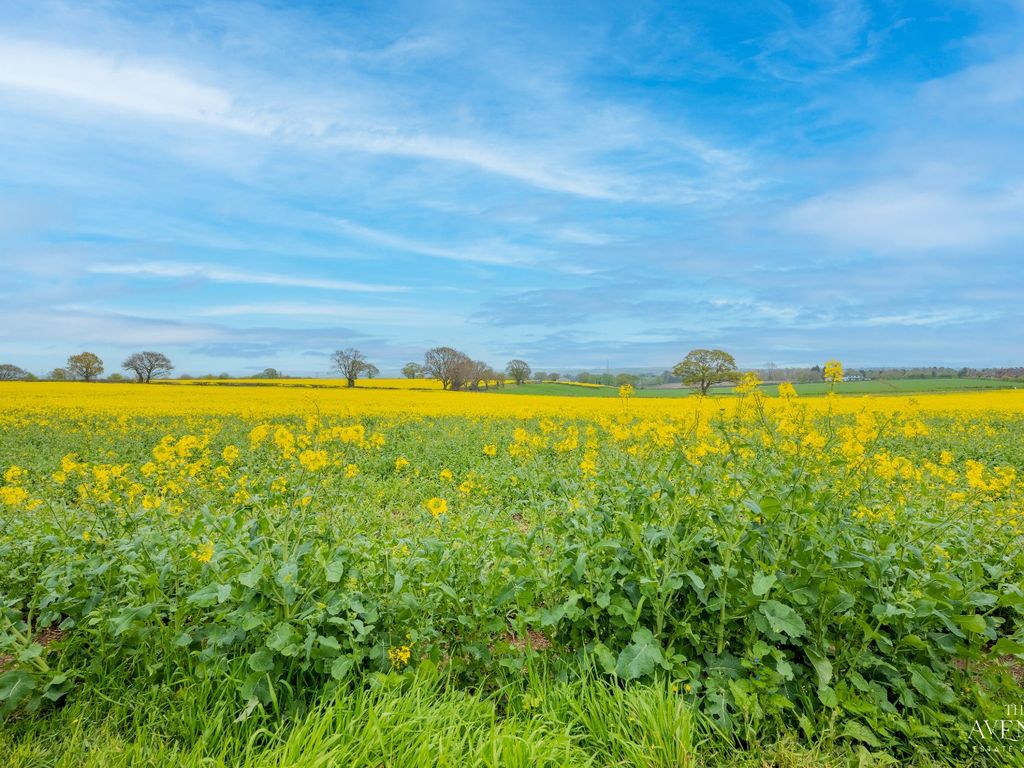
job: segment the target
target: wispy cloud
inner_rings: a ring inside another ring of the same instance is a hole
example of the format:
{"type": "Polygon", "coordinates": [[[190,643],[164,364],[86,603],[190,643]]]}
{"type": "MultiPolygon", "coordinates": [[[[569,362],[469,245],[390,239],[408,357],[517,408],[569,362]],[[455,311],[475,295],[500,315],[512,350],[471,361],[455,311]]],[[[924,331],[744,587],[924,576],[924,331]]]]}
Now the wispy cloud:
{"type": "Polygon", "coordinates": [[[185,121],[246,133],[265,134],[273,131],[276,122],[265,118],[245,118],[240,115],[230,94],[222,89],[202,84],[174,70],[125,57],[44,43],[0,38],[0,85],[59,99],[66,99],[155,118],[185,121]]]}
{"type": "Polygon", "coordinates": [[[307,277],[249,271],[211,265],[162,262],[144,262],[127,264],[98,264],[90,267],[88,271],[95,274],[120,275],[156,278],[208,280],[213,282],[307,288],[337,291],[377,293],[407,292],[408,287],[402,286],[363,283],[354,281],[307,277]]]}
{"type": "Polygon", "coordinates": [[[828,193],[799,204],[787,217],[787,223],[792,229],[851,247],[881,250],[886,252],[985,247],[1005,240],[1024,236],[1024,185],[980,192],[962,188],[951,179],[933,175],[929,177],[895,179],[828,193]]]}
{"type": "Polygon", "coordinates": [[[467,248],[443,247],[361,225],[345,219],[333,219],[334,223],[339,230],[360,240],[384,247],[384,248],[449,260],[497,265],[530,264],[535,260],[523,250],[510,248],[507,244],[498,244],[490,249],[476,245],[467,248]]]}

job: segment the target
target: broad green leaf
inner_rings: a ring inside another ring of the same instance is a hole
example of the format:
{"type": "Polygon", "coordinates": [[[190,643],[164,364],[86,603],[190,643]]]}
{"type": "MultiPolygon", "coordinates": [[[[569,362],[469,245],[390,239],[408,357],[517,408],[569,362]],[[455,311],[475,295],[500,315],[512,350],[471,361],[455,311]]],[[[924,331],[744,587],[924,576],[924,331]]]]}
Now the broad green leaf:
{"type": "Polygon", "coordinates": [[[987,626],[984,617],[976,614],[964,615],[954,617],[954,622],[965,631],[977,634],[981,634],[985,632],[987,626]]]}
{"type": "Polygon", "coordinates": [[[805,648],[805,652],[812,666],[815,670],[817,674],[819,686],[826,686],[830,684],[833,676],[833,668],[831,663],[827,658],[808,648],[805,648]]]}
{"type": "Polygon", "coordinates": [[[330,673],[335,680],[341,680],[346,676],[353,666],[354,662],[351,657],[343,656],[334,660],[331,666],[330,673]]]}
{"type": "Polygon", "coordinates": [[[867,744],[878,749],[882,746],[877,738],[866,726],[859,722],[855,721],[849,721],[844,724],[841,734],[847,737],[867,744]]]}
{"type": "Polygon", "coordinates": [[[1010,655],[1024,654],[1024,643],[1005,637],[999,639],[992,647],[992,652],[996,654],[1012,654],[1010,655]]]}
{"type": "Polygon", "coordinates": [[[766,595],[771,588],[775,583],[777,579],[774,574],[759,573],[754,576],[752,590],[753,595],[759,597],[766,595]]]}
{"type": "Polygon", "coordinates": [[[760,605],[759,610],[767,619],[773,631],[779,633],[784,633],[793,638],[802,637],[806,632],[806,625],[800,616],[791,608],[775,600],[768,600],[760,605]]]}
{"type": "Polygon", "coordinates": [[[252,671],[261,673],[270,671],[274,665],[274,654],[270,651],[266,649],[262,649],[249,656],[248,665],[252,671]]]}
{"type": "Polygon", "coordinates": [[[266,645],[270,648],[279,652],[284,651],[288,646],[293,645],[300,640],[300,636],[292,626],[286,622],[280,622],[274,628],[266,639],[266,645]]]}
{"type": "Polygon", "coordinates": [[[650,674],[664,660],[660,646],[649,630],[644,627],[633,631],[632,642],[621,651],[616,662],[616,674],[626,680],[636,679],[650,674]]]}
{"type": "Polygon", "coordinates": [[[343,577],[345,570],[345,562],[339,558],[327,564],[325,571],[325,578],[328,583],[338,583],[343,577]]]}
{"type": "Polygon", "coordinates": [[[933,670],[922,665],[915,664],[911,666],[911,685],[930,701],[946,704],[951,703],[955,698],[951,689],[937,675],[933,670]]]}

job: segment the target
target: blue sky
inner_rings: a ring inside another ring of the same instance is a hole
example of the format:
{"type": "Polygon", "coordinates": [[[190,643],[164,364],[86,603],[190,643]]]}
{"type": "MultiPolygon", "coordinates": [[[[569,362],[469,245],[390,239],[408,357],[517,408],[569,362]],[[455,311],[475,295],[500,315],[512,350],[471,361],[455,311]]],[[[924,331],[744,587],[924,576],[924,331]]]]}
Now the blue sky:
{"type": "Polygon", "coordinates": [[[494,364],[522,356],[539,369],[670,366],[694,346],[723,346],[744,365],[818,363],[833,356],[852,364],[1004,365],[1024,359],[1024,2],[973,2],[534,3],[400,2],[385,3],[67,2],[0,0],[0,359],[42,373],[83,348],[100,353],[110,371],[134,349],[162,349],[183,372],[248,372],[272,365],[295,375],[325,373],[330,350],[355,345],[388,373],[437,344],[453,345],[494,364]]]}

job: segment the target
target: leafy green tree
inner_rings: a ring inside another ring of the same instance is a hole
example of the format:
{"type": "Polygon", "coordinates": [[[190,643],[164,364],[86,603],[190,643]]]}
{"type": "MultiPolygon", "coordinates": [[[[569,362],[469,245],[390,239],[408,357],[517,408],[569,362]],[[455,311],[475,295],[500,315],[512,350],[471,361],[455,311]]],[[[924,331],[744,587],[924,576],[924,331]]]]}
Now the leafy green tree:
{"type": "Polygon", "coordinates": [[[401,372],[407,379],[413,379],[420,378],[423,374],[423,367],[419,364],[414,362],[410,362],[402,367],[401,372]]]}
{"type": "Polygon", "coordinates": [[[702,349],[698,348],[690,351],[683,360],[672,369],[674,374],[680,377],[683,382],[689,385],[699,387],[701,395],[706,395],[708,390],[712,385],[732,380],[738,372],[735,360],[731,354],[719,349],[702,349]]]}
{"type": "Polygon", "coordinates": [[[526,361],[519,359],[513,359],[507,363],[505,371],[508,376],[515,381],[516,385],[521,385],[531,376],[531,368],[526,361]]]}
{"type": "Polygon", "coordinates": [[[67,372],[71,378],[81,379],[85,381],[94,381],[102,374],[104,369],[102,360],[95,354],[91,352],[84,352],[69,357],[66,364],[66,368],[67,372]]]}

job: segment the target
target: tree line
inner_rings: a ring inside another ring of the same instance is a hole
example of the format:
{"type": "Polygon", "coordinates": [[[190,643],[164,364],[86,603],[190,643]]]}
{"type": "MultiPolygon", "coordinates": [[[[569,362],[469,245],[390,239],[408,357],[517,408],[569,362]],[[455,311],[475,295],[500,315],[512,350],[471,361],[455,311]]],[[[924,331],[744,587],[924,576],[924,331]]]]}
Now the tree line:
{"type": "MultiPolygon", "coordinates": [[[[161,352],[143,351],[130,354],[121,364],[122,369],[134,376],[139,383],[148,383],[156,378],[161,378],[170,374],[175,368],[169,358],[161,352]]],[[[54,369],[45,377],[50,380],[62,381],[66,380],[97,381],[105,370],[103,360],[94,353],[86,351],[68,357],[65,366],[54,369]]],[[[35,376],[24,369],[12,364],[0,364],[0,381],[25,380],[35,380],[35,376]]],[[[126,377],[114,372],[108,380],[122,380],[126,377]]]]}
{"type": "MultiPolygon", "coordinates": [[[[445,390],[477,390],[503,386],[508,379],[518,385],[531,381],[555,381],[563,379],[558,372],[533,371],[530,365],[522,359],[509,360],[502,372],[448,345],[429,349],[421,362],[408,362],[400,371],[407,378],[437,379],[445,390]]],[[[690,351],[682,361],[660,374],[647,375],[580,372],[571,377],[575,382],[610,385],[654,386],[680,382],[698,389],[705,395],[712,386],[737,380],[740,372],[732,355],[723,350],[698,348],[690,351]]],[[[1024,368],[980,369],[933,367],[912,368],[873,368],[847,371],[847,379],[880,378],[974,377],[1024,379],[1024,368]]],[[[163,352],[143,351],[130,354],[120,365],[128,376],[115,372],[107,377],[106,381],[123,381],[132,377],[140,384],[168,376],[175,369],[172,362],[163,352]]],[[[360,350],[350,347],[331,354],[331,368],[345,379],[349,387],[354,387],[358,378],[376,378],[381,372],[360,350]]],[[[46,377],[51,380],[97,381],[105,370],[103,360],[94,353],[86,351],[68,357],[65,366],[53,369],[46,377]]],[[[782,368],[767,362],[758,372],[766,382],[780,381],[803,382],[824,380],[823,368],[818,365],[808,368],[782,368]]],[[[19,366],[0,363],[0,381],[35,380],[36,376],[19,366]]],[[[274,368],[267,368],[251,377],[268,379],[289,378],[274,368]]],[[[217,376],[210,374],[203,379],[232,379],[228,373],[217,376]]],[[[194,378],[183,374],[182,379],[194,378]]]]}

